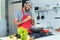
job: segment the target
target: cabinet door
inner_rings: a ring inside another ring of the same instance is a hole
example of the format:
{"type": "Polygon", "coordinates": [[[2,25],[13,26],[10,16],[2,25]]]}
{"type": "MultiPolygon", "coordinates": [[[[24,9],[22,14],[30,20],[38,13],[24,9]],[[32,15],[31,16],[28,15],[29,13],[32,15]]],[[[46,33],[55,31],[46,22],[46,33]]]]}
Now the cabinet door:
{"type": "Polygon", "coordinates": [[[17,10],[21,10],[22,6],[22,2],[20,3],[11,4],[11,1],[9,1],[8,10],[8,18],[9,22],[8,20],[9,24],[9,32],[10,34],[17,33],[17,28],[14,24],[14,20],[13,22],[14,18],[14,14],[17,10]]]}

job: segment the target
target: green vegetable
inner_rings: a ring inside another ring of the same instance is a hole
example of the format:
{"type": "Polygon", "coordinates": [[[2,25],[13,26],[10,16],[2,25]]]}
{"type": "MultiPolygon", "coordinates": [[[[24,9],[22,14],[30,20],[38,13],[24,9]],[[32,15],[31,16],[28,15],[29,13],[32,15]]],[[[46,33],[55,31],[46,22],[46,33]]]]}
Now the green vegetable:
{"type": "Polygon", "coordinates": [[[21,40],[27,40],[27,38],[28,32],[26,28],[21,27],[19,28],[18,29],[18,33],[21,37],[21,40]]]}

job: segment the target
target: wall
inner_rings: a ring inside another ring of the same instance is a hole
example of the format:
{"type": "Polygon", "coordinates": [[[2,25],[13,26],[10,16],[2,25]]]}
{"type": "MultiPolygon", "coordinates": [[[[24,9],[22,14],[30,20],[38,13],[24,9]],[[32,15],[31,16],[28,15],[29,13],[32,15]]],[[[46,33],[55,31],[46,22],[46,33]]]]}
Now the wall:
{"type": "Polygon", "coordinates": [[[5,17],[5,0],[0,0],[0,5],[1,3],[0,10],[1,8],[0,13],[1,11],[0,16],[1,17],[0,24],[0,37],[8,36],[7,35],[7,29],[5,17]]]}
{"type": "MultiPolygon", "coordinates": [[[[45,19],[44,20],[40,19],[39,21],[36,19],[37,15],[37,14],[34,10],[34,8],[35,6],[44,7],[47,5],[49,5],[49,9],[53,9],[52,8],[57,6],[57,4],[58,2],[60,7],[60,0],[37,0],[39,1],[35,0],[31,0],[33,4],[32,12],[35,19],[35,25],[38,21],[39,22],[43,24],[44,26],[48,26],[49,24],[50,28],[52,26],[55,28],[59,28],[60,26],[60,19],[55,19],[55,17],[60,17],[60,8],[57,8],[58,12],[57,10],[57,14],[56,11],[52,10],[48,10],[48,14],[45,10],[44,13],[45,19]],[[34,2],[33,3],[33,1],[34,1],[34,2]]],[[[42,15],[41,11],[40,13],[40,17],[42,15]]]]}
{"type": "Polygon", "coordinates": [[[1,19],[5,19],[5,0],[1,0],[1,8],[2,6],[1,11],[1,19]]]}
{"type": "Polygon", "coordinates": [[[0,1],[0,21],[1,19],[1,0],[0,1]]]}

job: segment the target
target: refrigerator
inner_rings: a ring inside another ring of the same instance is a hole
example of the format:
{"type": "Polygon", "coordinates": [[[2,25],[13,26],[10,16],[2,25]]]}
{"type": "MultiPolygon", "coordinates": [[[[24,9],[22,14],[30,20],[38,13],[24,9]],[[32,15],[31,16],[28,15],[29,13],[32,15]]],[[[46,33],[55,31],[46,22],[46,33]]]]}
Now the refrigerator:
{"type": "Polygon", "coordinates": [[[17,26],[14,25],[14,13],[17,12],[17,11],[22,9],[22,2],[16,3],[16,1],[19,2],[17,1],[21,1],[23,0],[8,0],[8,34],[18,33],[17,32],[17,26]]]}

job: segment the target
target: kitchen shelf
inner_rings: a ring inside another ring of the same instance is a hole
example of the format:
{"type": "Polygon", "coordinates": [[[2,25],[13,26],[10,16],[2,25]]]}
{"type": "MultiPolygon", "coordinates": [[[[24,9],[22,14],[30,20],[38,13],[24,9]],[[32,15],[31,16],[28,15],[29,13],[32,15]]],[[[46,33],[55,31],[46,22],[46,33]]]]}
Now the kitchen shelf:
{"type": "Polygon", "coordinates": [[[36,12],[44,12],[45,11],[46,12],[57,9],[58,11],[58,8],[60,8],[60,7],[55,7],[51,8],[53,9],[46,9],[40,10],[36,10],[36,12]]]}

